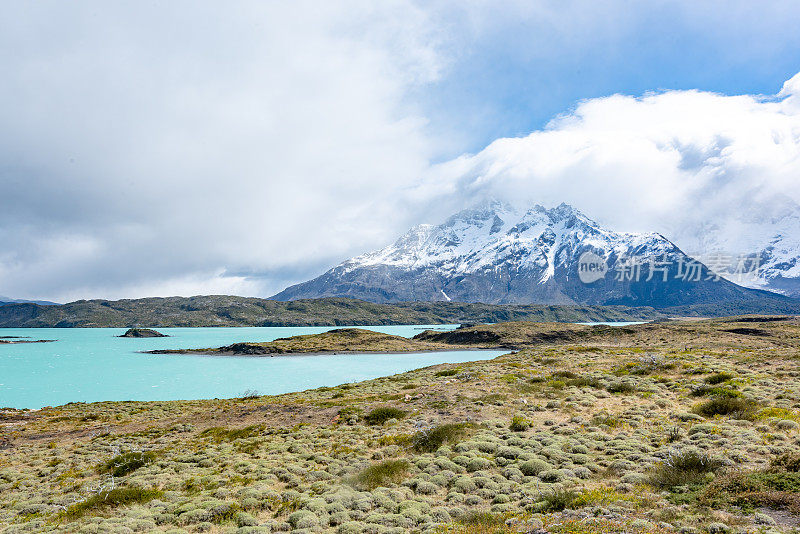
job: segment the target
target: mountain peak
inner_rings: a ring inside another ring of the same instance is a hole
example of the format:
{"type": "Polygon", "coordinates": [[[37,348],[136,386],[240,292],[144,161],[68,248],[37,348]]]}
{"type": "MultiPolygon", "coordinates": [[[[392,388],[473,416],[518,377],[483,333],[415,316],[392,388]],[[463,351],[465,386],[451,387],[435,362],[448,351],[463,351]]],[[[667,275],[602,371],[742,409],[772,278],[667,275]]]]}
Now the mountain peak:
{"type": "Polygon", "coordinates": [[[272,298],[280,300],[334,296],[344,296],[379,302],[455,300],[464,302],[578,304],[619,304],[661,307],[731,299],[748,299],[749,291],[726,280],[712,279],[707,268],[686,255],[660,234],[619,233],[602,227],[569,204],[563,203],[553,208],[535,205],[523,212],[505,203],[490,200],[456,213],[440,225],[421,225],[413,228],[388,247],[350,259],[314,280],[288,288],[272,298]],[[584,257],[589,257],[597,268],[604,266],[599,276],[587,278],[580,269],[584,257]],[[687,281],[678,266],[695,264],[698,280],[687,281]],[[655,264],[660,266],[656,277],[655,264]]]}

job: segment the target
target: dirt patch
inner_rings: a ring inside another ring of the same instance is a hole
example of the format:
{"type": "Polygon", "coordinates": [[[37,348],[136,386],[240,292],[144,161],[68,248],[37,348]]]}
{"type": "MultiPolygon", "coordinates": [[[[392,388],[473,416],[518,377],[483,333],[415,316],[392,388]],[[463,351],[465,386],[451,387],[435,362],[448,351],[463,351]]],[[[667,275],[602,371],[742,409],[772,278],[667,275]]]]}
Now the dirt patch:
{"type": "Polygon", "coordinates": [[[764,514],[772,518],[779,527],[795,527],[800,526],[800,516],[792,513],[786,510],[780,510],[767,507],[758,508],[758,513],[764,514]]]}
{"type": "Polygon", "coordinates": [[[739,328],[726,329],[725,331],[731,333],[750,336],[765,337],[772,336],[769,332],[765,330],[754,328],[743,327],[739,328]]]}

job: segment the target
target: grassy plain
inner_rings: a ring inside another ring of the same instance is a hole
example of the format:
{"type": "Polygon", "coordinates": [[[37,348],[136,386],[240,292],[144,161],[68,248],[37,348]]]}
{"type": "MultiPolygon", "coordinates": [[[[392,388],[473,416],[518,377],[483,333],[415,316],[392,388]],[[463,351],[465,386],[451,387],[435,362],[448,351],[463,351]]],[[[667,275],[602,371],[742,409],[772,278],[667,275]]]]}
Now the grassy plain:
{"type": "Polygon", "coordinates": [[[611,532],[656,533],[793,532],[800,523],[800,322],[796,318],[743,317],[703,321],[669,322],[618,328],[525,323],[509,323],[421,334],[416,341],[463,347],[505,347],[512,352],[492,360],[432,367],[368,381],[277,396],[248,396],[237,399],[166,402],[77,403],[34,411],[0,410],[0,529],[4,532],[305,532],[604,533],[611,532]]]}

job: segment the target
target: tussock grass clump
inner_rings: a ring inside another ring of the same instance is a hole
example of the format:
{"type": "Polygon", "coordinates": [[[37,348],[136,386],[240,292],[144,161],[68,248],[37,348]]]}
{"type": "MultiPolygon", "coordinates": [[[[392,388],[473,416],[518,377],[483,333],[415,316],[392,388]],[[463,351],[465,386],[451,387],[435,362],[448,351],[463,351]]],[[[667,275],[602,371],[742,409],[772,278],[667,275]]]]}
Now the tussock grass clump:
{"type": "Polygon", "coordinates": [[[408,415],[406,411],[393,407],[377,407],[364,416],[364,420],[371,425],[377,425],[382,424],[391,419],[401,419],[408,415]]]}
{"type": "Polygon", "coordinates": [[[437,426],[417,433],[412,436],[412,448],[418,452],[433,452],[446,443],[451,444],[456,444],[469,435],[474,426],[472,423],[451,423],[437,426]]]}
{"type": "Polygon", "coordinates": [[[756,418],[757,406],[754,402],[746,398],[732,397],[716,397],[697,405],[692,410],[692,412],[708,418],[718,415],[728,415],[736,419],[749,420],[753,420],[756,418]]]}
{"type": "Polygon", "coordinates": [[[371,491],[377,488],[399,483],[407,477],[410,467],[409,461],[404,460],[387,460],[368,467],[355,476],[352,484],[358,488],[371,491]]]}
{"type": "Polygon", "coordinates": [[[156,453],[151,451],[143,452],[130,451],[118,455],[110,459],[100,466],[98,470],[102,473],[107,473],[116,477],[120,477],[128,474],[154,461],[156,457],[156,453]]]}
{"type": "Polygon", "coordinates": [[[719,470],[722,466],[720,462],[712,459],[706,454],[692,450],[675,453],[655,466],[650,475],[649,480],[650,484],[658,488],[669,489],[677,486],[701,483],[707,478],[708,474],[712,474],[719,470]]]}
{"type": "Polygon", "coordinates": [[[125,487],[111,490],[93,495],[85,500],[71,506],[59,514],[58,518],[72,521],[84,516],[88,513],[105,509],[126,505],[148,502],[149,501],[163,496],[163,492],[158,490],[135,487],[125,487]]]}

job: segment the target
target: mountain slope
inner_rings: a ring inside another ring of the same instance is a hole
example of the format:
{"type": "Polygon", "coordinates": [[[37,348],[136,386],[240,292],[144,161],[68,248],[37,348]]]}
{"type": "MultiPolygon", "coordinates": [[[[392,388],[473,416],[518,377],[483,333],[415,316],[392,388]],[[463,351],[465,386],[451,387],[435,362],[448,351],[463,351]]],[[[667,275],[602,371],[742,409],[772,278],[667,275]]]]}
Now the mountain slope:
{"type": "Polygon", "coordinates": [[[607,230],[565,203],[550,210],[537,205],[523,213],[501,203],[493,202],[455,214],[442,225],[418,225],[387,248],[348,260],[317,278],[288,288],[271,298],[279,300],[341,296],[377,302],[424,301],[446,301],[525,304],[530,303],[644,306],[665,307],[767,299],[781,301],[779,296],[747,289],[715,276],[703,265],[694,261],[660,234],[631,234],[607,230]],[[593,253],[603,260],[609,270],[605,276],[586,284],[579,277],[580,260],[586,253],[593,253]]]}
{"type": "Polygon", "coordinates": [[[1,296],[0,294],[0,306],[8,304],[31,303],[41,305],[58,305],[57,303],[49,301],[40,301],[20,299],[13,299],[9,297],[1,296]]]}
{"type": "MultiPolygon", "coordinates": [[[[563,322],[632,321],[662,318],[664,314],[656,312],[651,308],[632,309],[620,306],[591,307],[587,306],[495,305],[442,302],[434,303],[424,302],[392,304],[379,304],[344,298],[332,298],[286,302],[246,297],[213,295],[208,296],[129,299],[116,301],[84,300],[56,306],[44,306],[33,304],[11,304],[0,307],[0,327],[131,327],[144,325],[152,327],[247,326],[357,326],[403,324],[446,324],[494,322],[517,320],[563,322]]],[[[787,310],[773,310],[777,313],[787,313],[787,310]]]]}
{"type": "Polygon", "coordinates": [[[711,216],[709,221],[687,223],[674,232],[675,242],[680,244],[687,252],[702,260],[722,260],[722,268],[712,267],[734,283],[748,287],[765,289],[800,298],[800,205],[788,198],[779,196],[752,202],[749,210],[735,210],[722,216],[711,216]],[[735,272],[740,258],[747,258],[747,262],[758,267],[757,271],[744,276],[735,272]],[[723,219],[724,224],[712,221],[723,219]]]}

